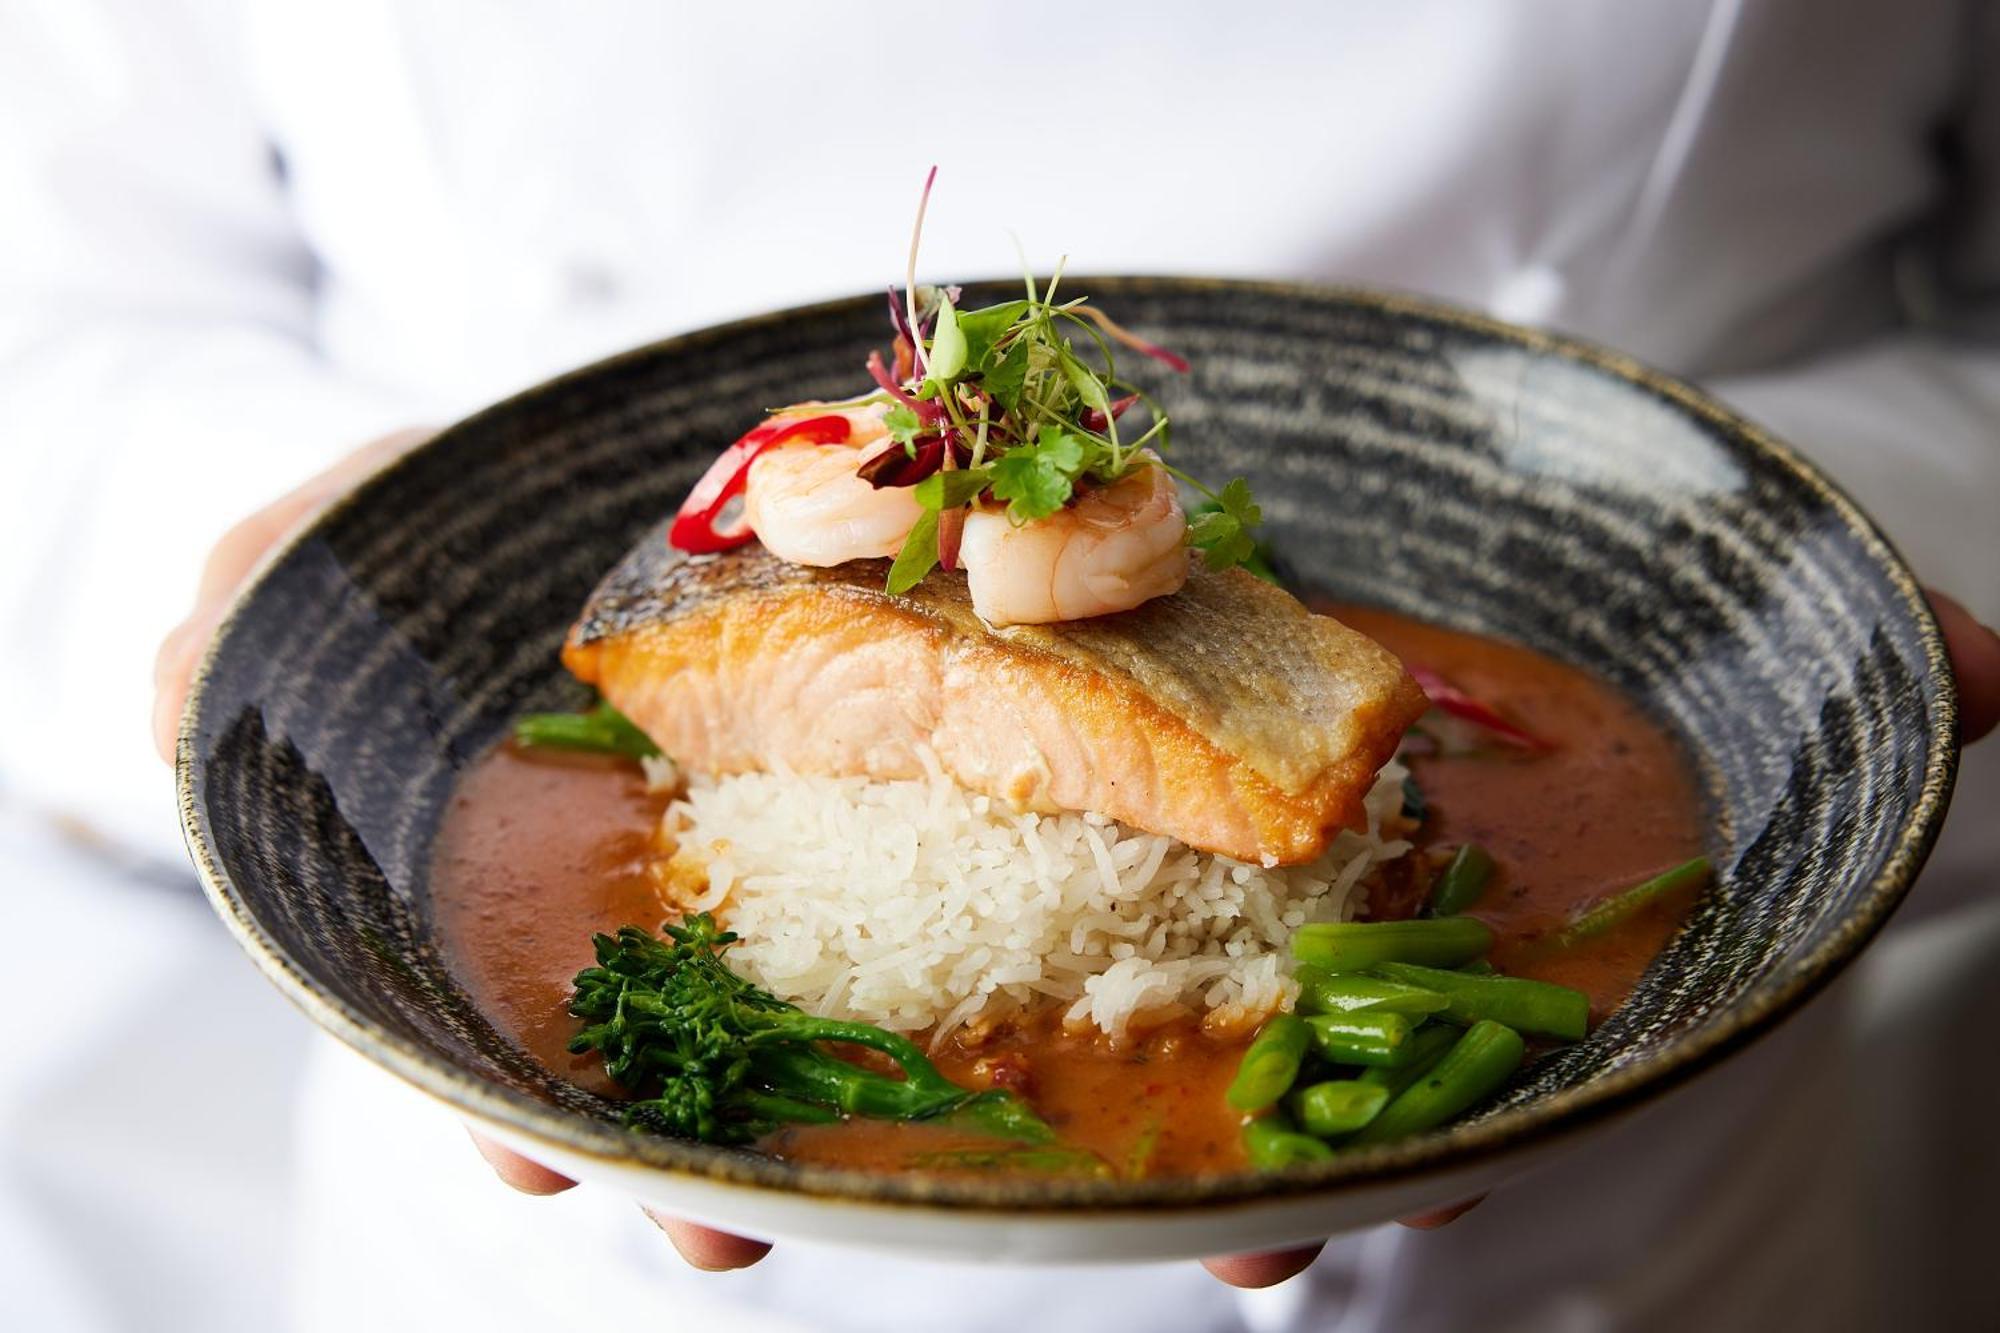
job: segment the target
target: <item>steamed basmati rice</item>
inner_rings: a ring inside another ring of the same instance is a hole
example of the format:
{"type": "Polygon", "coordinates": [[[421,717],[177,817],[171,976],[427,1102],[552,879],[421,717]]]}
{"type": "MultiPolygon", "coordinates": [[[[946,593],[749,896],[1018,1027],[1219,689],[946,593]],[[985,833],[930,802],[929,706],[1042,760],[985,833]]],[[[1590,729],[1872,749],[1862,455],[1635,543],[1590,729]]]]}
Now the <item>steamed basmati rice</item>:
{"type": "Polygon", "coordinates": [[[713,910],[744,938],[730,956],[741,972],[811,1011],[911,1031],[935,1027],[939,1038],[974,1018],[1049,1001],[1062,1003],[1072,1029],[1093,1025],[1113,1037],[1175,1013],[1193,1012],[1222,1027],[1252,1022],[1292,997],[1284,960],[1289,935],[1305,923],[1350,918],[1368,874],[1410,847],[1390,834],[1402,803],[1404,770],[1392,761],[1366,797],[1366,830],[1341,832],[1318,860],[1304,866],[1265,868],[1209,854],[1094,814],[1023,814],[955,785],[927,755],[928,780],[886,782],[765,773],[695,780],[664,817],[686,856],[705,863],[706,891],[685,907],[713,910]]]}

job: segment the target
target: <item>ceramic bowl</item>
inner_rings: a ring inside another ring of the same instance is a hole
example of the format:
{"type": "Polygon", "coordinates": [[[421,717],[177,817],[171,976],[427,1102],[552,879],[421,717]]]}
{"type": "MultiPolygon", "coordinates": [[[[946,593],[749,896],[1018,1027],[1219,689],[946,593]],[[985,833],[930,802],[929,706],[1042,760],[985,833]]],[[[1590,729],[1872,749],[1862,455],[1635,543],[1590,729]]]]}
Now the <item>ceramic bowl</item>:
{"type": "Polygon", "coordinates": [[[580,702],[555,660],[559,639],[597,578],[678,501],[720,447],[772,404],[853,393],[867,352],[886,340],[879,295],[774,314],[670,339],[557,378],[457,424],[368,482],[275,556],[238,600],[201,668],[180,739],[179,781],[186,836],[216,908],[261,969],[319,1024],[467,1120],[570,1175],[615,1185],[656,1206],[767,1238],[813,1238],[938,1255],[1076,1261],[1174,1257],[1279,1244],[1373,1223],[1475,1194],[1770,1031],[1856,956],[1908,888],[1938,830],[1955,770],[1955,697],[1937,630],[1910,575],[1869,519],[1798,455],[1695,391],[1607,351],[1409,299],[1282,284],[1107,278],[1077,283],[1128,324],[1190,357],[1192,375],[1161,378],[1180,462],[1199,475],[1249,477],[1289,571],[1307,589],[1516,640],[1609,677],[1682,738],[1700,770],[1720,880],[1621,1009],[1585,1041],[1541,1061],[1496,1106],[1448,1129],[1284,1174],[1117,1183],[852,1174],[626,1132],[613,1104],[562,1081],[497,1032],[456,981],[433,935],[427,885],[431,841],[457,776],[524,711],[580,702]]]}

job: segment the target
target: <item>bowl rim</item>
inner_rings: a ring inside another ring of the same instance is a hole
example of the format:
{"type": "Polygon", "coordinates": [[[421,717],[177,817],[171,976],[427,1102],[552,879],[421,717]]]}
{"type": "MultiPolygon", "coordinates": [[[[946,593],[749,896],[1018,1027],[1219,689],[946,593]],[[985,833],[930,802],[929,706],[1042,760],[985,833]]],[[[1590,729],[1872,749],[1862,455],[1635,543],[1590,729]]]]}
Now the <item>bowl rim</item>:
{"type": "Polygon", "coordinates": [[[239,945],[290,1001],[346,1045],[451,1108],[566,1153],[622,1167],[643,1166],[745,1189],[871,1205],[1022,1215],[1103,1216],[1183,1208],[1213,1211],[1337,1191],[1346,1186],[1401,1183],[1510,1156],[1609,1119],[1678,1086],[1769,1031],[1823,989],[1879,931],[1906,894],[1938,837],[1958,768],[1958,699],[1941,631],[1913,573],[1879,527],[1844,490],[1794,449],[1703,392],[1630,356],[1570,335],[1514,324],[1428,297],[1356,286],[1283,280],[1106,274],[1076,280],[1094,291],[1137,295],[1238,293],[1412,318],[1577,363],[1642,389],[1779,466],[1826,504],[1896,592],[1918,633],[1934,695],[1922,784],[1884,862],[1844,920],[1800,960],[1757,981],[1731,1006],[1646,1056],[1583,1083],[1467,1123],[1279,1173],[1240,1172],[1210,1176],[1105,1182],[1025,1177],[970,1179],[915,1173],[878,1173],[784,1162],[747,1151],[635,1134],[490,1082],[379,1026],[340,1000],[297,964],[266,931],[215,856],[195,747],[213,669],[275,568],[442,443],[542,397],[616,367],[679,354],[791,321],[854,313],[882,298],[872,293],[784,308],[655,340],[549,378],[455,422],[372,472],[269,551],[234,594],[192,677],[175,746],[176,789],[183,834],[205,893],[239,945]]]}

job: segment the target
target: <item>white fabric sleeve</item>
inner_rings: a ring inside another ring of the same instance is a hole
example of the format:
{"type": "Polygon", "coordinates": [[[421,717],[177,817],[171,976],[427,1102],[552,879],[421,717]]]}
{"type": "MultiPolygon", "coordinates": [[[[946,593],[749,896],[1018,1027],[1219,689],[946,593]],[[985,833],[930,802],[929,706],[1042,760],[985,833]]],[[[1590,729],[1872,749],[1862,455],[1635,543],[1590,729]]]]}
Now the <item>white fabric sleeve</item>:
{"type": "Polygon", "coordinates": [[[206,549],[229,525],[355,446],[411,420],[417,409],[394,393],[336,372],[315,351],[313,262],[288,213],[278,162],[260,127],[234,48],[235,16],[221,0],[18,0],[0,15],[0,479],[0,696],[11,701],[0,734],[0,794],[36,806],[61,808],[156,847],[175,840],[170,784],[150,748],[149,717],[153,647],[188,608],[206,549]]]}
{"type": "Polygon", "coordinates": [[[1958,86],[1948,124],[1938,127],[1935,142],[1939,168],[1935,213],[1911,233],[1896,271],[1912,327],[1810,363],[1717,381],[1709,386],[1748,416],[1787,438],[1820,464],[1875,516],[1921,577],[1956,597],[1989,624],[2000,624],[2000,3],[1982,0],[1964,8],[1958,86]]]}

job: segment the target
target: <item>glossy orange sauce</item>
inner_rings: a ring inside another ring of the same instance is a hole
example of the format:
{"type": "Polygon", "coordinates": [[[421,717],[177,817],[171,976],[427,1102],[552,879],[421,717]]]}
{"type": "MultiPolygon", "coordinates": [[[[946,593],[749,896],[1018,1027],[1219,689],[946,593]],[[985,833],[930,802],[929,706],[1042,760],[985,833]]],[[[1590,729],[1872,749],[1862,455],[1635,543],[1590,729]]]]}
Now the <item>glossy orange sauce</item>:
{"type": "MultiPolygon", "coordinates": [[[[1490,852],[1500,867],[1474,912],[1498,937],[1492,960],[1503,972],[1572,986],[1591,996],[1594,1022],[1624,1000],[1649,962],[1675,930],[1691,902],[1658,902],[1582,947],[1557,956],[1536,951],[1535,941],[1602,899],[1686,861],[1704,851],[1700,803],[1691,770],[1675,741],[1615,688],[1589,674],[1519,646],[1439,628],[1379,610],[1343,606],[1329,609],[1409,662],[1422,662],[1555,748],[1529,756],[1498,746],[1474,757],[1405,758],[1430,807],[1419,845],[1445,850],[1472,841],[1490,852]]],[[[1410,916],[1421,900],[1376,904],[1380,916],[1410,916]]]]}
{"type": "MultiPolygon", "coordinates": [[[[1688,766],[1672,741],[1608,684],[1521,647],[1432,627],[1378,610],[1329,608],[1409,660],[1424,662],[1556,747],[1532,757],[1493,747],[1407,759],[1430,808],[1407,872],[1394,875],[1370,903],[1371,915],[1409,915],[1421,904],[1431,873],[1461,841],[1478,841],[1498,860],[1500,871],[1475,911],[1499,936],[1493,960],[1503,971],[1572,985],[1590,995],[1598,1019],[1621,1002],[1686,911],[1686,903],[1659,904],[1577,950],[1558,956],[1536,952],[1534,940],[1578,911],[1703,850],[1699,803],[1688,766]]],[[[630,765],[590,757],[528,754],[503,746],[474,765],[463,778],[440,832],[432,878],[433,915],[456,972],[496,1025],[548,1067],[583,1085],[614,1092],[595,1057],[571,1057],[564,1048],[578,1023],[566,1013],[572,976],[593,962],[589,935],[628,923],[657,928],[666,914],[649,867],[665,853],[653,835],[666,798],[648,793],[630,765]]],[[[1198,1174],[1244,1167],[1237,1117],[1222,1100],[1244,1042],[1209,1038],[1191,1023],[1172,1024],[1122,1046],[1062,1031],[1049,1013],[948,1040],[933,1056],[947,1076],[967,1087],[1007,1086],[1020,1092],[1068,1143],[1096,1154],[1103,1172],[1124,1176],[1198,1174]]],[[[875,1169],[992,1170],[993,1141],[933,1126],[857,1121],[779,1130],[759,1146],[788,1158],[875,1169]]]]}

